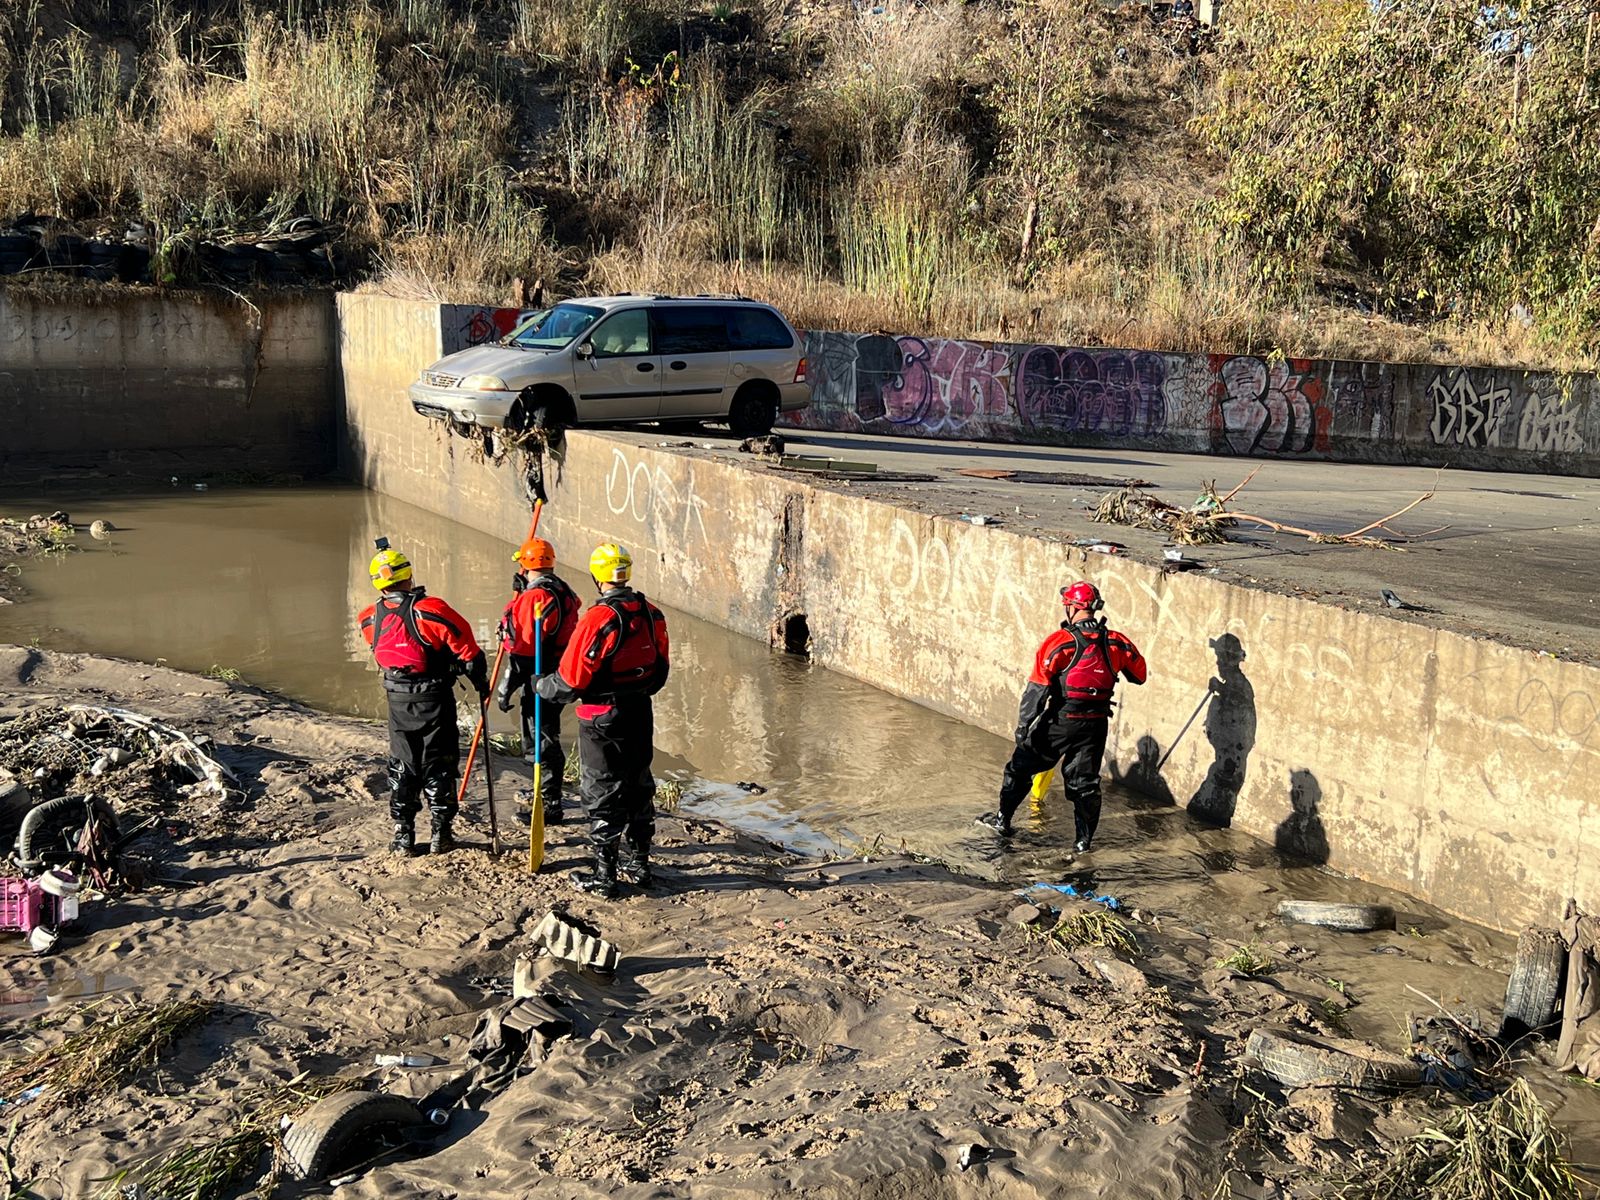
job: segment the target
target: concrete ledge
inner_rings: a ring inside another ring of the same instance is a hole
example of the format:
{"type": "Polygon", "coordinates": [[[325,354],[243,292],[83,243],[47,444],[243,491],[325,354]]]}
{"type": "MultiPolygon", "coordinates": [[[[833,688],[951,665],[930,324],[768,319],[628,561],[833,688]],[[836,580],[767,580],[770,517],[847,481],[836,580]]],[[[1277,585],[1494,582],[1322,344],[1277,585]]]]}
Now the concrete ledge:
{"type": "MultiPolygon", "coordinates": [[[[1153,667],[1147,687],[1122,689],[1108,767],[1117,778],[1349,873],[1403,890],[1460,915],[1502,929],[1555,920],[1566,897],[1600,905],[1600,862],[1583,848],[1594,835],[1600,786],[1600,675],[1593,669],[1446,632],[1097,555],[991,527],[934,517],[698,452],[660,450],[638,435],[571,434],[544,527],[567,553],[614,537],[634,550],[640,588],[665,603],[761,640],[780,641],[786,620],[804,614],[817,663],[1006,736],[1032,653],[1058,619],[1057,586],[1083,576],[1103,588],[1113,622],[1140,643],[1153,667]],[[1205,709],[1159,774],[1154,767],[1203,700],[1205,709]]],[[[438,320],[376,310],[353,315],[345,339],[369,321],[386,322],[387,338],[345,365],[346,409],[353,469],[370,486],[515,543],[525,532],[529,495],[516,469],[492,466],[410,410],[403,389],[437,343],[438,320]]],[[[928,747],[930,781],[940,772],[940,747],[928,747]]]]}

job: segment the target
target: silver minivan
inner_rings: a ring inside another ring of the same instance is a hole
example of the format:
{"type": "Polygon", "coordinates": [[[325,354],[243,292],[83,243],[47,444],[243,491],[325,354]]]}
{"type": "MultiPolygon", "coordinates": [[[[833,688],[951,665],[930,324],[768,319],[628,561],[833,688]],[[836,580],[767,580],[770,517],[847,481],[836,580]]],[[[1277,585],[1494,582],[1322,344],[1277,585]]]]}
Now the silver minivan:
{"type": "Polygon", "coordinates": [[[613,422],[698,420],[728,423],[739,437],[766,434],[779,413],[801,410],[811,401],[802,338],[771,305],[739,298],[621,295],[566,301],[532,315],[502,340],[454,353],[427,367],[407,392],[417,413],[466,425],[518,430],[613,422]]]}

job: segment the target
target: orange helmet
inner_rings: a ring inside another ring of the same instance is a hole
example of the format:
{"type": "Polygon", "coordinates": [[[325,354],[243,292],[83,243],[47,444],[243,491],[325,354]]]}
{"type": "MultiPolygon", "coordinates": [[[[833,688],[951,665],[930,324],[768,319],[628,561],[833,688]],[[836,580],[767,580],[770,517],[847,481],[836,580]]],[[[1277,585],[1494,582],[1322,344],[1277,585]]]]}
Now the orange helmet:
{"type": "Polygon", "coordinates": [[[557,558],[552,544],[541,538],[533,537],[525,541],[513,557],[523,568],[532,570],[553,568],[557,558]]]}

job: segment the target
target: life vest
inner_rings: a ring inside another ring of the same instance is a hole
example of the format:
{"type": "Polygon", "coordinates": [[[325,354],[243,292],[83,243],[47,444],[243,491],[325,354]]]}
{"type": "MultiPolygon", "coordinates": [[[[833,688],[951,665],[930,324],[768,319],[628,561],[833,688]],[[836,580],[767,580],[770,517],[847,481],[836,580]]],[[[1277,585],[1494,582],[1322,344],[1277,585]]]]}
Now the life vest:
{"type": "Polygon", "coordinates": [[[610,609],[616,616],[621,628],[618,643],[606,662],[597,669],[591,689],[594,693],[617,695],[648,694],[654,692],[660,663],[655,614],[642,594],[632,593],[624,597],[599,598],[595,603],[610,609]]]}
{"type": "Polygon", "coordinates": [[[418,628],[414,610],[416,602],[424,595],[421,589],[413,589],[400,595],[397,599],[386,596],[379,598],[374,605],[372,651],[375,660],[387,678],[420,679],[436,674],[437,652],[423,641],[418,628]]]}
{"type": "MultiPolygon", "coordinates": [[[[555,633],[551,634],[544,648],[544,659],[552,664],[558,661],[577,625],[582,602],[569,586],[556,575],[540,575],[529,581],[526,589],[518,598],[518,608],[526,608],[526,628],[537,636],[538,623],[534,622],[532,600],[528,598],[531,592],[541,589],[550,595],[558,616],[555,633]]],[[[508,622],[510,635],[507,646],[508,652],[513,655],[534,658],[537,648],[533,639],[522,637],[523,630],[515,620],[508,622]]]]}
{"type": "Polygon", "coordinates": [[[1063,712],[1080,715],[1110,715],[1112,696],[1117,677],[1110,660],[1107,631],[1104,621],[1089,621],[1074,625],[1063,624],[1063,629],[1073,638],[1070,647],[1064,642],[1053,657],[1068,655],[1067,662],[1055,675],[1055,686],[1064,703],[1063,712]]]}

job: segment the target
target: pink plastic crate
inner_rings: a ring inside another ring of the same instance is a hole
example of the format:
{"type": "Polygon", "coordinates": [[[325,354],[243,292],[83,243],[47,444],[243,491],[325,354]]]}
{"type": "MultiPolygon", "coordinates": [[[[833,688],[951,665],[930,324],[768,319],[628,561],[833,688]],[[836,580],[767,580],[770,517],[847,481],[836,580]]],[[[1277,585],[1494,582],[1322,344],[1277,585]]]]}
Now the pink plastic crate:
{"type": "Polygon", "coordinates": [[[48,897],[36,881],[13,877],[0,878],[0,930],[30,933],[41,924],[46,908],[54,910],[53,897],[48,897]]]}

